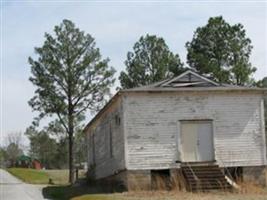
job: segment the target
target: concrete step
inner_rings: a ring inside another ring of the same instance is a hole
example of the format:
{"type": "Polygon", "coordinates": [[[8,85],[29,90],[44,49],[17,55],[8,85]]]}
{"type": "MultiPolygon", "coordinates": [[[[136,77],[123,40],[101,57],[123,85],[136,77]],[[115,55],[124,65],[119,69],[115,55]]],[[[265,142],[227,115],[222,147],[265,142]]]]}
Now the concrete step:
{"type": "Polygon", "coordinates": [[[218,164],[208,165],[195,165],[197,164],[191,165],[182,165],[181,163],[181,167],[187,168],[185,167],[196,168],[212,168],[216,167],[219,168],[219,165],[218,164]]]}
{"type": "Polygon", "coordinates": [[[218,182],[226,182],[224,181],[228,182],[224,179],[226,178],[215,178],[209,177],[211,178],[201,178],[197,177],[197,179],[194,177],[187,177],[188,181],[194,181],[209,182],[207,181],[215,182],[213,181],[218,182]]]}
{"type": "Polygon", "coordinates": [[[190,184],[198,184],[196,183],[203,184],[227,184],[229,183],[225,180],[190,180],[189,178],[190,184]]]}
{"type": "Polygon", "coordinates": [[[218,165],[211,162],[207,162],[203,163],[199,163],[201,164],[193,163],[186,163],[181,165],[182,171],[184,176],[187,183],[187,188],[192,191],[199,190],[204,191],[218,189],[216,190],[225,189],[231,189],[232,187],[227,181],[224,175],[222,170],[220,169],[218,165]]]}
{"type": "Polygon", "coordinates": [[[220,171],[201,171],[191,170],[193,171],[189,170],[183,170],[184,173],[189,174],[196,174],[203,175],[201,174],[213,175],[217,175],[224,174],[220,171]]]}
{"type": "Polygon", "coordinates": [[[218,167],[214,167],[216,166],[210,167],[207,166],[203,167],[183,167],[183,169],[188,170],[200,170],[198,171],[203,170],[222,170],[218,167]]]}
{"type": "Polygon", "coordinates": [[[229,190],[233,188],[230,186],[209,186],[205,185],[207,186],[192,186],[190,187],[191,191],[201,191],[216,190],[229,190]]]}
{"type": "Polygon", "coordinates": [[[188,177],[195,177],[196,176],[200,178],[214,178],[212,179],[217,178],[223,178],[224,180],[225,176],[222,174],[204,174],[206,173],[198,174],[200,173],[196,174],[188,173],[185,175],[188,177]]]}
{"type": "Polygon", "coordinates": [[[213,165],[211,166],[217,165],[216,162],[217,161],[205,161],[203,162],[183,162],[182,161],[181,166],[189,166],[187,165],[192,166],[202,166],[213,165]]]}

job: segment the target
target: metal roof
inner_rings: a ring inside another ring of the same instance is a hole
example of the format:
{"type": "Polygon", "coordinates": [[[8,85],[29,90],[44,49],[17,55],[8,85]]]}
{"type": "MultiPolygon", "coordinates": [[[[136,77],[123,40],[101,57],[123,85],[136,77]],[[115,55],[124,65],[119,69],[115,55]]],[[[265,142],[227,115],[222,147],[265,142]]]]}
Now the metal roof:
{"type": "Polygon", "coordinates": [[[267,93],[267,88],[248,87],[228,84],[221,84],[209,79],[206,77],[190,70],[189,70],[176,77],[169,79],[165,80],[145,86],[138,87],[129,89],[124,89],[117,92],[110,100],[85,127],[84,131],[91,126],[91,125],[119,96],[123,93],[138,93],[149,92],[153,93],[166,92],[191,92],[195,91],[196,92],[229,91],[239,91],[254,92],[267,93]]]}

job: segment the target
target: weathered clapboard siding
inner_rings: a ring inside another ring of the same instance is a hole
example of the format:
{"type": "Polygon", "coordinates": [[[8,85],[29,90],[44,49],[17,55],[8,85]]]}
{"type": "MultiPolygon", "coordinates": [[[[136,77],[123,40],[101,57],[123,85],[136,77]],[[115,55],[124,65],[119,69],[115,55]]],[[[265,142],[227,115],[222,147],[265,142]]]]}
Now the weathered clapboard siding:
{"type": "Polygon", "coordinates": [[[121,170],[125,169],[125,159],[124,146],[123,125],[122,104],[119,98],[118,100],[111,105],[103,114],[102,112],[101,118],[95,121],[87,131],[88,145],[88,159],[89,173],[94,174],[94,178],[98,179],[112,175],[121,170]]]}
{"type": "Polygon", "coordinates": [[[126,147],[126,153],[127,157],[126,162],[127,169],[152,169],[171,168],[177,166],[176,161],[181,160],[179,145],[180,125],[178,120],[207,119],[213,119],[215,158],[221,166],[254,166],[266,164],[266,159],[264,133],[262,126],[262,110],[261,103],[262,97],[260,93],[240,92],[198,92],[148,93],[144,92],[142,93],[130,93],[124,94],[123,100],[125,116],[124,122],[125,127],[126,147]]]}

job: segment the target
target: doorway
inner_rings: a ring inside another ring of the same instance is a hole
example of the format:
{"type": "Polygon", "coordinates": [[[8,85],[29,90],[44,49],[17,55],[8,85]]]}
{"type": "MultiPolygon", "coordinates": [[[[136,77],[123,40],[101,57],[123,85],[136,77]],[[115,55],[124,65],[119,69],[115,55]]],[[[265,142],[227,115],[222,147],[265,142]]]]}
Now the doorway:
{"type": "Polygon", "coordinates": [[[212,121],[210,120],[202,120],[194,121],[196,120],[188,121],[181,121],[181,135],[180,133],[181,139],[182,161],[185,162],[196,162],[213,161],[214,159],[213,133],[212,128],[212,121]]]}

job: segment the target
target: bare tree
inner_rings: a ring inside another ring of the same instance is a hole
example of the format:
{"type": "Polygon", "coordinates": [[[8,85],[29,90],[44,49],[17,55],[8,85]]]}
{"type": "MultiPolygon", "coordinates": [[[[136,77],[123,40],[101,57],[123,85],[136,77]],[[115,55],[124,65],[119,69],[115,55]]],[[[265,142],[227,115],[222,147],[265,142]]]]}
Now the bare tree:
{"type": "Polygon", "coordinates": [[[14,166],[16,161],[17,157],[23,154],[23,146],[22,139],[23,141],[22,133],[18,132],[13,132],[15,133],[9,133],[6,139],[6,148],[5,160],[8,161],[10,166],[14,166]]]}
{"type": "Polygon", "coordinates": [[[7,136],[6,141],[6,146],[7,146],[12,143],[16,144],[17,146],[22,147],[22,142],[23,138],[22,137],[22,133],[20,132],[11,132],[13,133],[9,133],[7,136]]]}

